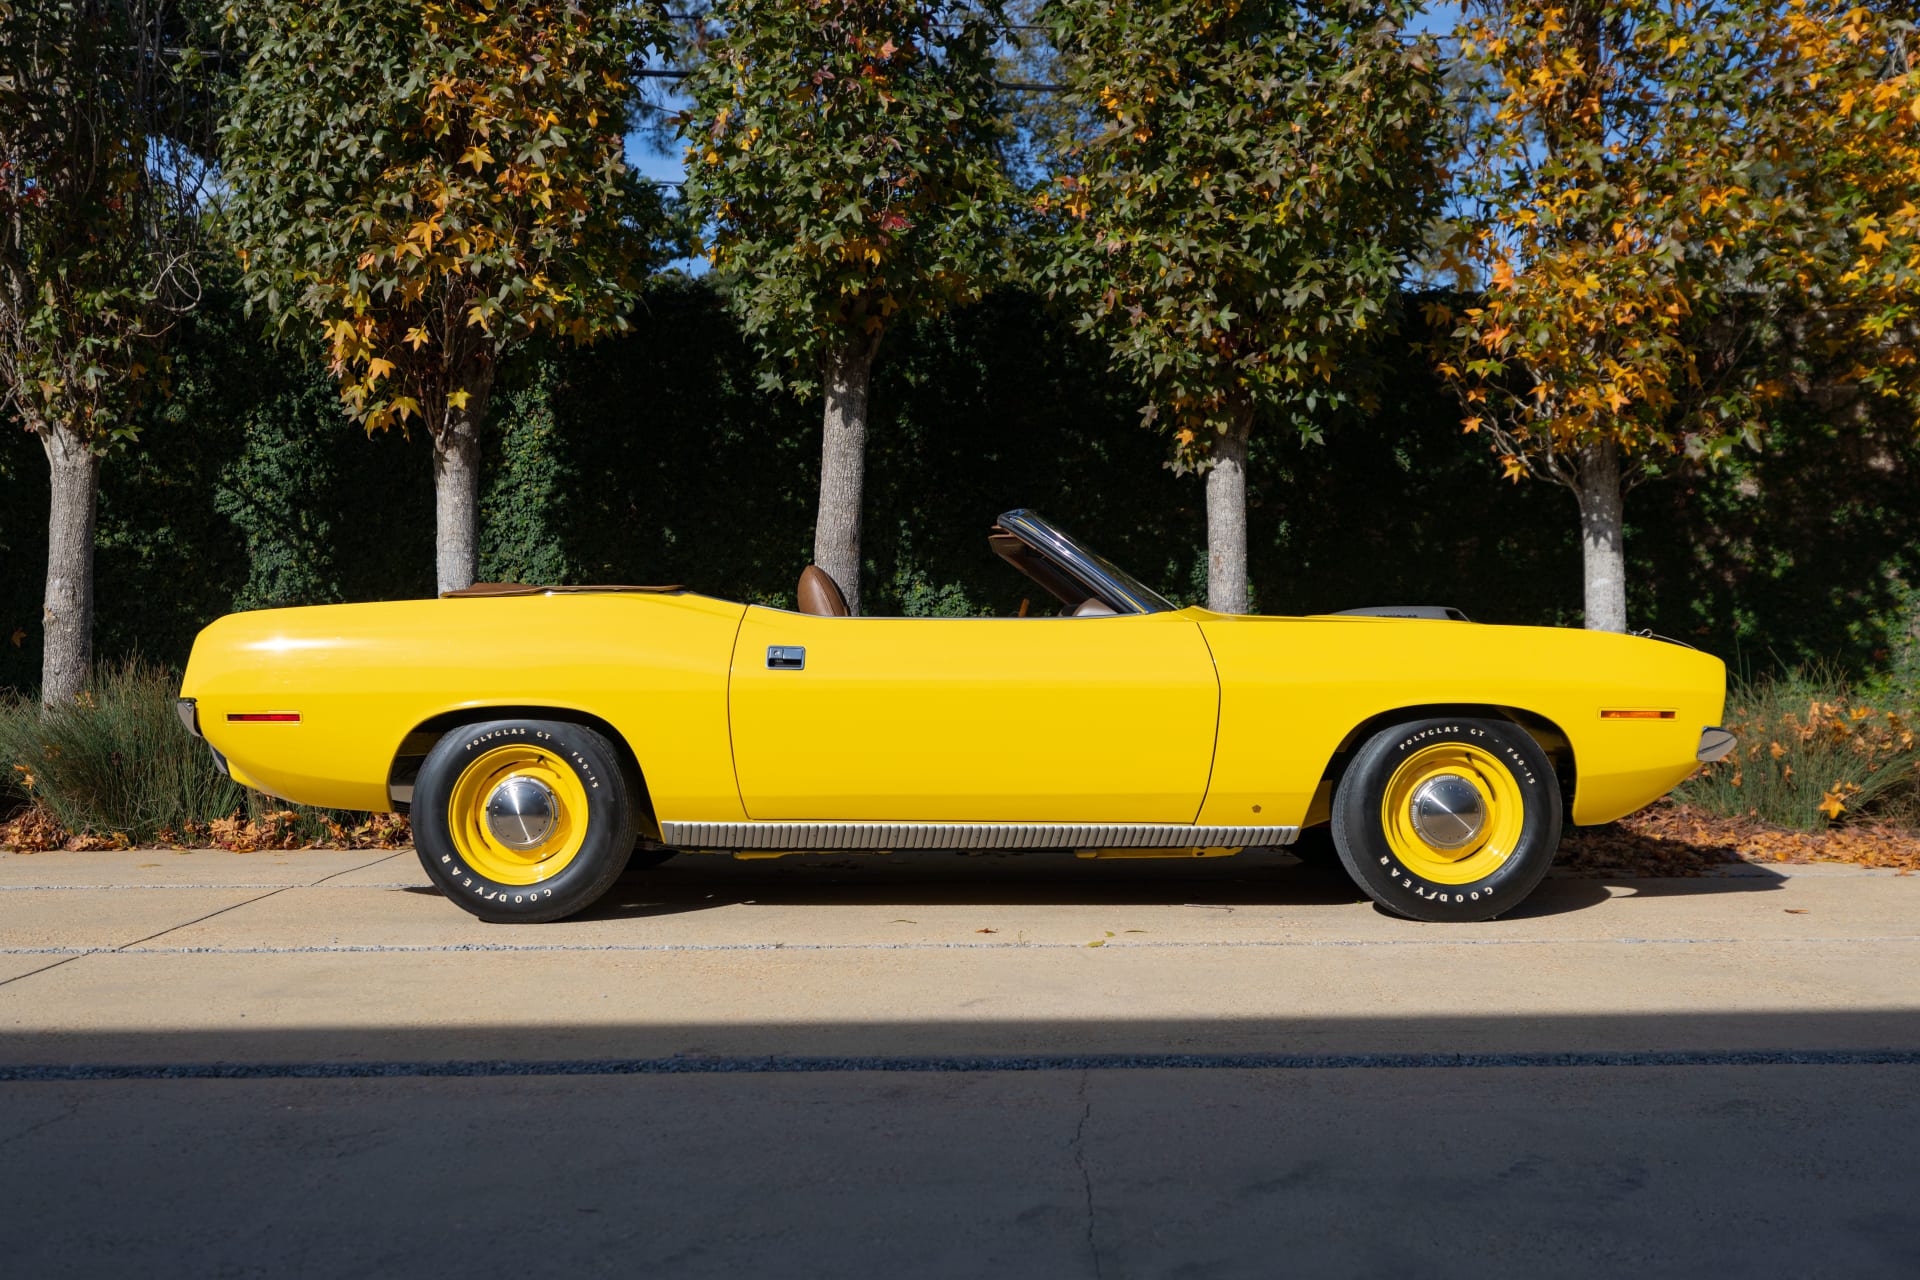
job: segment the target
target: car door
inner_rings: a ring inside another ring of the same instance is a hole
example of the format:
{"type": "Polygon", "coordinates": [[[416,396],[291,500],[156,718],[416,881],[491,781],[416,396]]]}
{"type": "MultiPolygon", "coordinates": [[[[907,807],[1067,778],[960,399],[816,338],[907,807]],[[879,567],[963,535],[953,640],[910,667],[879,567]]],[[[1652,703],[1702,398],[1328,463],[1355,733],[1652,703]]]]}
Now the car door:
{"type": "Polygon", "coordinates": [[[1174,613],[1096,617],[1001,619],[836,618],[751,607],[738,633],[730,679],[729,710],[736,775],[747,814],[757,821],[1193,822],[1203,800],[1212,760],[1219,694],[1211,655],[1195,621],[1174,613]]]}

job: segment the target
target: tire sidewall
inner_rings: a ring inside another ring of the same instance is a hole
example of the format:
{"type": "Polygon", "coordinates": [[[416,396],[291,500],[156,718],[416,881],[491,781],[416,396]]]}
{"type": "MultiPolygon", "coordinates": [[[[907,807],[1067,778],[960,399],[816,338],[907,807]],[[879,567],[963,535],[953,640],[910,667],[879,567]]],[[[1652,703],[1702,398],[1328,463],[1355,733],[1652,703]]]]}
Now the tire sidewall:
{"type": "Polygon", "coordinates": [[[1414,919],[1430,921],[1473,921],[1491,919],[1514,908],[1532,892],[1551,864],[1561,836],[1561,800],[1557,778],[1546,754],[1525,730],[1506,722],[1462,717],[1425,719],[1392,726],[1370,738],[1349,766],[1333,805],[1333,828],[1342,863],[1361,888],[1384,908],[1414,919]],[[1522,827],[1513,851],[1501,865],[1478,880],[1458,885],[1429,880],[1406,866],[1389,844],[1379,819],[1387,786],[1402,763],[1415,751],[1451,742],[1469,746],[1495,756],[1508,770],[1522,798],[1522,827]]]}
{"type": "Polygon", "coordinates": [[[450,900],[486,920],[535,922],[553,920],[583,909],[605,892],[623,871],[634,844],[633,822],[622,760],[603,736],[584,726],[552,721],[502,720],[463,726],[443,735],[421,766],[411,810],[416,850],[427,873],[450,900]],[[580,848],[565,868],[547,880],[531,885],[502,884],[479,873],[458,850],[449,831],[448,806],[455,783],[472,761],[488,750],[520,742],[551,752],[575,773],[587,798],[586,829],[580,848]]]}

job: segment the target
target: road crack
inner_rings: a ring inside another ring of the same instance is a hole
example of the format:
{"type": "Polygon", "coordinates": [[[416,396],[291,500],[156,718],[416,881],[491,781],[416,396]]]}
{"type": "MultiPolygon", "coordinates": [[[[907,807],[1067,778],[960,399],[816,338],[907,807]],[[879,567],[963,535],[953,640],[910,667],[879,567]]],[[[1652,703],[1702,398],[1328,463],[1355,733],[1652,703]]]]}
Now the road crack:
{"type": "Polygon", "coordinates": [[[78,1102],[68,1101],[60,1112],[0,1139],[0,1147],[8,1146],[39,1131],[65,1120],[73,1118],[78,1112],[78,1102]]]}
{"type": "Polygon", "coordinates": [[[1090,1072],[1081,1071],[1078,1094],[1081,1109],[1070,1146],[1075,1165],[1081,1176],[1085,1217],[1085,1238],[1095,1280],[1103,1280],[1103,1267],[1097,1232],[1097,1216],[1091,1172],[1085,1153],[1085,1135],[1091,1112],[1091,1100],[1089,1092],[1090,1072]]]}

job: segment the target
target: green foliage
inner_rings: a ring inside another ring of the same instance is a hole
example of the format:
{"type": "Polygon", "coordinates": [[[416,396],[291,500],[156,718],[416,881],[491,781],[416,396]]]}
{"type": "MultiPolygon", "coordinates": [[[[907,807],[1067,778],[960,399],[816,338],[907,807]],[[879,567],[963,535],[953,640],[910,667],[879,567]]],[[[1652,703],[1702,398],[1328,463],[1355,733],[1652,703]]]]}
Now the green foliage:
{"type": "MultiPolygon", "coordinates": [[[[333,409],[325,372],[264,348],[233,295],[215,292],[176,338],[173,406],[144,414],[141,441],[103,478],[98,647],[107,658],[138,650],[180,665],[198,628],[234,606],[418,597],[432,593],[426,443],[393,435],[369,441],[333,409]],[[326,544],[280,532],[294,518],[331,530],[326,544]]],[[[711,282],[662,280],[634,313],[631,334],[510,370],[486,444],[494,474],[551,475],[566,514],[538,510],[543,484],[491,486],[490,521],[518,532],[489,546],[489,576],[551,553],[569,581],[678,582],[731,598],[788,603],[810,545],[819,458],[817,417],[788,396],[769,397],[754,384],[753,350],[711,282]],[[553,432],[521,430],[522,395],[551,408],[553,432]]],[[[1140,398],[1130,381],[1107,370],[1105,350],[1022,293],[1000,292],[960,312],[903,326],[876,368],[872,407],[893,426],[873,438],[867,547],[872,613],[904,613],[953,585],[971,612],[1011,613],[1030,588],[983,547],[988,523],[1014,504],[1045,510],[1160,590],[1186,603],[1203,595],[1201,493],[1163,468],[1164,441],[1132,427],[1140,398]]],[[[1920,581],[1920,440],[1862,438],[1851,424],[1811,415],[1782,423],[1765,454],[1640,491],[1628,522],[1634,617],[1756,673],[1825,658],[1858,675],[1895,665],[1917,616],[1901,585],[1920,581]]],[[[1254,438],[1249,493],[1250,572],[1262,609],[1305,613],[1379,603],[1450,603],[1485,621],[1560,625],[1577,619],[1579,556],[1567,498],[1556,486],[1509,486],[1451,427],[1457,411],[1418,353],[1419,333],[1390,331],[1383,361],[1404,373],[1381,386],[1378,406],[1307,447],[1287,432],[1254,438]]],[[[0,512],[0,685],[28,689],[36,681],[39,585],[30,567],[44,554],[46,491],[23,483],[0,512]]],[[[0,432],[0,472],[31,478],[46,467],[35,439],[0,432]]],[[[552,581],[551,563],[523,575],[552,581]]]]}
{"type": "Polygon", "coordinates": [[[99,668],[76,704],[45,710],[15,698],[0,705],[0,764],[69,831],[81,834],[124,833],[136,841],[247,811],[247,792],[215,771],[205,745],[185,733],[171,705],[179,683],[173,673],[135,659],[99,668]]]}
{"type": "Polygon", "coordinates": [[[774,366],[794,370],[796,386],[810,389],[824,359],[855,347],[869,352],[890,324],[973,297],[996,266],[1006,187],[998,146],[991,46],[997,5],[933,0],[721,0],[711,12],[718,29],[684,85],[695,106],[677,122],[687,145],[689,213],[706,229],[707,254],[748,334],[774,366]]]}
{"type": "Polygon", "coordinates": [[[526,370],[526,383],[505,393],[496,416],[498,427],[488,443],[498,453],[487,470],[492,479],[482,501],[482,541],[480,551],[481,580],[552,584],[568,582],[573,575],[565,552],[565,532],[572,513],[572,498],[580,477],[566,461],[563,443],[556,438],[556,422],[552,403],[558,374],[552,361],[538,361],[526,370]]]}
{"type": "Polygon", "coordinates": [[[38,432],[56,425],[96,452],[137,433],[137,405],[156,383],[170,317],[192,306],[197,289],[189,253],[199,233],[198,204],[205,167],[193,147],[205,139],[205,69],[200,51],[211,43],[194,7],[166,0],[0,0],[0,411],[38,432]]]}
{"type": "Polygon", "coordinates": [[[350,834],[360,815],[285,803],[246,790],[217,772],[206,744],[186,733],[175,711],[179,676],[135,657],[99,666],[75,703],[45,710],[14,695],[0,694],[0,820],[17,804],[36,803],[65,837],[95,837],[140,843],[174,840],[202,842],[211,837],[230,846],[270,842],[282,847],[322,842],[390,841],[393,823],[350,834]]]}
{"type": "Polygon", "coordinates": [[[1920,696],[1920,589],[1896,579],[1891,584],[1894,592],[1891,604],[1878,615],[1867,619],[1859,629],[1873,639],[1885,641],[1872,655],[1878,669],[1861,687],[1862,696],[1883,703],[1905,702],[1911,704],[1920,696]]]}
{"type": "Polygon", "coordinates": [[[1618,444],[1629,481],[1672,456],[1719,462],[1760,441],[1783,401],[1812,382],[1853,382],[1859,373],[1823,369],[1839,315],[1855,306],[1855,189],[1819,168],[1852,136],[1838,105],[1844,84],[1874,77],[1886,45],[1834,39],[1854,17],[1828,0],[1687,0],[1576,0],[1546,5],[1488,0],[1462,29],[1463,143],[1455,173],[1461,210],[1451,241],[1454,264],[1486,291],[1461,306],[1439,366],[1464,397],[1466,429],[1486,432],[1511,478],[1535,475],[1578,486],[1582,448],[1618,444]]]}
{"type": "Polygon", "coordinates": [[[1849,686],[1844,674],[1829,667],[1811,667],[1736,685],[1722,722],[1740,738],[1734,755],[1706,767],[1679,788],[1676,797],[1723,816],[1747,818],[1813,832],[1837,823],[1893,817],[1911,821],[1920,817],[1920,757],[1913,728],[1917,691],[1908,687],[1902,700],[1873,703],[1849,686]]]}
{"type": "Polygon", "coordinates": [[[913,530],[903,522],[895,532],[896,567],[884,594],[896,605],[888,612],[907,617],[933,617],[952,618],[976,616],[990,611],[974,606],[961,582],[935,583],[913,555],[913,530]]]}
{"type": "Polygon", "coordinates": [[[1817,217],[1821,306],[1802,319],[1807,332],[1801,341],[1816,358],[1834,366],[1828,379],[1858,393],[1878,411],[1910,429],[1920,413],[1920,216],[1913,194],[1920,181],[1920,67],[1914,61],[1915,22],[1920,13],[1909,0],[1887,5],[1859,5],[1846,0],[1787,0],[1783,36],[1812,71],[1799,86],[1793,152],[1817,217]]]}
{"type": "Polygon", "coordinates": [[[320,331],[347,410],[371,432],[419,417],[432,431],[486,400],[498,354],[534,332],[584,340],[620,327],[637,268],[654,255],[659,200],[624,164],[624,133],[637,100],[630,72],[667,41],[657,0],[243,0],[231,9],[233,29],[250,54],[222,130],[229,191],[223,225],[241,254],[249,296],[283,327],[296,322],[320,331]]]}
{"type": "Polygon", "coordinates": [[[289,399],[271,401],[256,408],[244,423],[244,441],[239,456],[224,470],[213,497],[213,510],[228,519],[242,536],[249,567],[248,580],[233,600],[236,609],[272,608],[290,604],[334,602],[342,598],[334,549],[336,530],[327,505],[314,502],[314,495],[331,491],[337,482],[336,454],[323,427],[331,398],[325,387],[311,384],[289,399]]]}
{"type": "Polygon", "coordinates": [[[1204,458],[1218,433],[1244,429],[1253,417],[1291,421],[1306,435],[1318,435],[1322,406],[1348,400],[1354,384],[1353,353],[1384,331],[1409,255],[1418,246],[1439,194],[1437,52],[1429,40],[1405,38],[1403,26],[1418,8],[1408,0],[1206,0],[1200,3],[1111,4],[1106,0],[1056,0],[1046,8],[1063,77],[1075,101],[1100,122],[1092,138],[1068,138],[1055,181],[1038,196],[1040,214],[1054,225],[1044,277],[1080,324],[1108,344],[1115,364],[1150,391],[1149,418],[1174,435],[1182,463],[1204,458]]]}

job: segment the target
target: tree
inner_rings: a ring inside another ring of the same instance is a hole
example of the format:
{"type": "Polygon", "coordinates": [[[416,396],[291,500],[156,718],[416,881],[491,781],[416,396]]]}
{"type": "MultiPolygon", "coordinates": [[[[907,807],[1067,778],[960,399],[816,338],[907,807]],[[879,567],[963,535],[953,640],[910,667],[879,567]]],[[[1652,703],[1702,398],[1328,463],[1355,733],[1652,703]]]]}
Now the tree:
{"type": "Polygon", "coordinates": [[[632,72],[667,41],[657,0],[243,0],[233,8],[235,31],[251,52],[223,128],[223,156],[230,187],[224,226],[241,256],[248,293],[280,330],[298,326],[322,342],[347,412],[371,433],[421,423],[434,449],[437,587],[443,592],[470,585],[477,567],[480,439],[499,361],[514,345],[539,332],[581,342],[622,327],[636,272],[654,254],[660,203],[624,163],[624,134],[636,99],[632,72]]]}
{"type": "Polygon", "coordinates": [[[1454,326],[1438,365],[1463,398],[1466,431],[1486,434],[1510,478],[1541,477],[1570,489],[1579,504],[1588,627],[1625,631],[1624,496],[1639,482],[1675,465],[1713,465],[1739,447],[1759,447],[1772,410],[1805,385],[1809,350],[1863,337],[1854,313],[1865,297],[1849,266],[1861,245],[1857,184],[1821,172],[1839,135],[1856,135],[1838,95],[1870,72],[1866,44],[1842,36],[1861,16],[1820,0],[1793,0],[1785,15],[1765,0],[1578,0],[1548,5],[1493,0],[1462,27],[1461,60],[1470,87],[1457,191],[1465,207],[1453,244],[1457,264],[1485,288],[1458,313],[1436,304],[1433,319],[1454,326]]]}
{"type": "Polygon", "coordinates": [[[685,199],[706,230],[708,259],[726,281],[732,307],[768,362],[774,383],[782,370],[795,390],[824,393],[822,467],[813,559],[839,585],[852,612],[859,612],[863,486],[871,369],[884,333],[912,315],[932,313],[974,297],[995,260],[995,229],[1006,190],[996,131],[991,25],[997,7],[940,0],[724,0],[713,9],[717,30],[686,83],[694,104],[679,120],[689,159],[685,199]]]}
{"type": "Polygon", "coordinates": [[[207,123],[198,25],[180,5],[160,0],[0,0],[0,408],[38,437],[49,463],[51,488],[41,694],[47,707],[70,702],[87,678],[92,646],[96,501],[102,460],[116,445],[138,435],[138,407],[163,379],[165,340],[174,320],[195,303],[199,285],[193,268],[207,123]]]}
{"type": "Polygon", "coordinates": [[[1404,38],[1403,25],[1418,9],[1412,0],[1207,0],[1178,4],[1111,4],[1104,0],[1055,0],[1047,12],[1068,90],[1101,122],[1091,140],[1070,142],[1042,208],[1060,216],[1048,278],[1054,293],[1076,307],[1079,325],[1106,338],[1112,358],[1152,396],[1144,418],[1173,435],[1176,468],[1205,472],[1209,607],[1224,612],[1247,612],[1246,472],[1249,438],[1258,420],[1282,420],[1313,439],[1325,408],[1353,398],[1354,361],[1381,330],[1406,266],[1436,208],[1440,115],[1435,51],[1427,41],[1404,38]]]}
{"type": "Polygon", "coordinates": [[[1920,200],[1920,71],[1914,66],[1915,12],[1912,4],[1886,5],[1887,10],[1905,10],[1904,19],[1871,10],[1795,0],[1785,8],[1780,37],[1808,72],[1802,94],[1811,102],[1791,118],[1799,133],[1793,151],[1807,163],[1811,202],[1823,211],[1826,306],[1808,320],[1808,341],[1817,354],[1839,361],[1838,378],[1867,396],[1909,433],[1920,423],[1920,200]]]}

